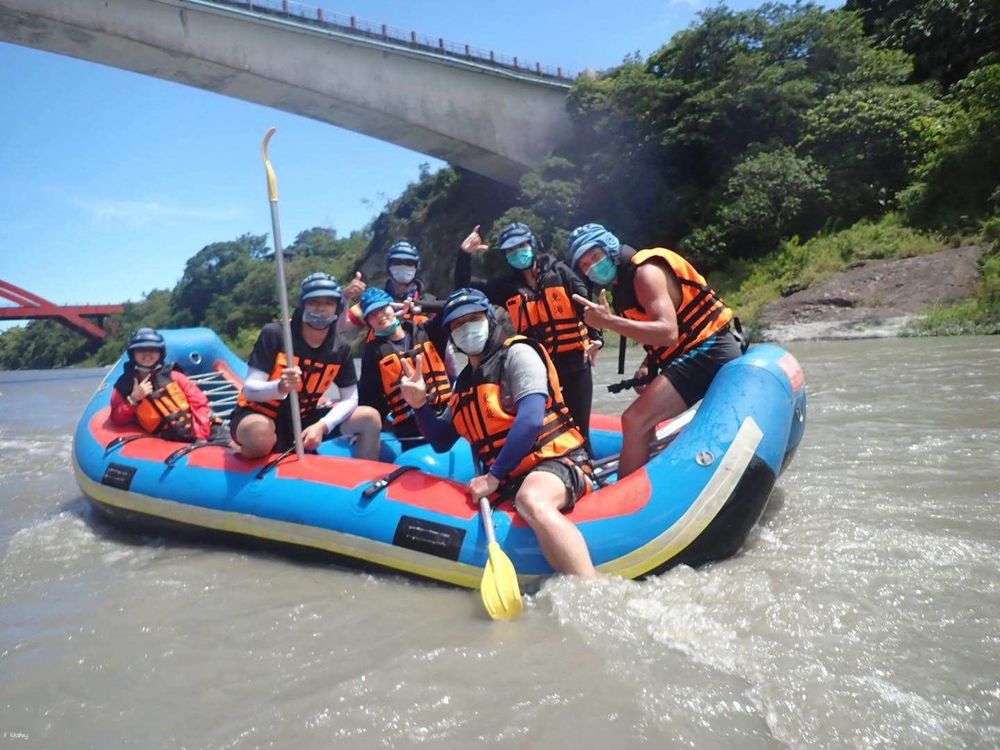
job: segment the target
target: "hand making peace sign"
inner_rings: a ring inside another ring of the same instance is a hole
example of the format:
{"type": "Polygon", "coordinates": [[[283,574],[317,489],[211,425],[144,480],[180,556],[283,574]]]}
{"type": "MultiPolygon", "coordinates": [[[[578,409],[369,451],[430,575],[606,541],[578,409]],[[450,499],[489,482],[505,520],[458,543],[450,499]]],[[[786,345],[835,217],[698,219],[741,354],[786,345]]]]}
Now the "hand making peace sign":
{"type": "Polygon", "coordinates": [[[423,377],[423,355],[416,355],[416,367],[411,363],[409,358],[402,358],[401,362],[403,371],[403,376],[400,382],[400,392],[402,397],[411,408],[419,408],[427,403],[427,394],[426,387],[423,377]]]}

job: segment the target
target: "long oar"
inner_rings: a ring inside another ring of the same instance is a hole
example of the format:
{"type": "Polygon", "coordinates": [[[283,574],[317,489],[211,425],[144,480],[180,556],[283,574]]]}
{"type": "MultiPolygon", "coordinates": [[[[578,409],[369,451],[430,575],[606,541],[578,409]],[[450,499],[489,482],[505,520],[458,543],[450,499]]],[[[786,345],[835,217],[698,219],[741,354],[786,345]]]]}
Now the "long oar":
{"type": "Polygon", "coordinates": [[[480,513],[487,537],[489,558],[485,567],[481,585],[481,595],[486,610],[492,619],[513,620],[522,613],[523,606],[515,568],[510,560],[497,543],[489,500],[483,496],[480,500],[480,513]]]}
{"type": "MultiPolygon", "coordinates": [[[[289,315],[285,273],[278,212],[278,192],[276,176],[269,160],[268,151],[269,142],[277,129],[273,127],[267,131],[262,144],[262,153],[266,172],[277,270],[279,299],[280,303],[284,350],[288,368],[295,364],[289,315]]],[[[301,421],[297,389],[292,389],[289,394],[296,455],[301,461],[304,456],[301,421]]]]}

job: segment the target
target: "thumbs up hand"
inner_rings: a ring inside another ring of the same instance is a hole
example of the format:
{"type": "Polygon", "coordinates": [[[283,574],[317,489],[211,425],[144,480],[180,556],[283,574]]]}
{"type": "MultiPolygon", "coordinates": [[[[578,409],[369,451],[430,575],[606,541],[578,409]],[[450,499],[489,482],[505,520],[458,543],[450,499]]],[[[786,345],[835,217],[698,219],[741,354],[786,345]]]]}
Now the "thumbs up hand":
{"type": "Polygon", "coordinates": [[[409,358],[403,358],[401,362],[403,371],[403,376],[400,382],[400,393],[402,397],[411,408],[419,408],[427,403],[427,396],[426,387],[423,377],[423,355],[416,355],[416,367],[410,362],[409,358]]]}
{"type": "Polygon", "coordinates": [[[367,286],[363,279],[361,272],[360,271],[355,273],[354,277],[346,286],[343,294],[345,299],[350,300],[358,298],[365,290],[367,286]]]}

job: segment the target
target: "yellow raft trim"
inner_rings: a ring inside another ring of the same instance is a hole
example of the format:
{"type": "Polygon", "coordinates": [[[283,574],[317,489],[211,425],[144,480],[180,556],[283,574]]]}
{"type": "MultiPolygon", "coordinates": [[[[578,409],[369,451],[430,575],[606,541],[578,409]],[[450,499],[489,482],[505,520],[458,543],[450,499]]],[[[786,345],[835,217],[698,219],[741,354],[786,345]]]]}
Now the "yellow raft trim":
{"type": "Polygon", "coordinates": [[[315,548],[415,575],[478,590],[483,572],[482,568],[358,536],[316,527],[269,519],[247,514],[195,506],[118,489],[96,482],[85,474],[74,455],[73,466],[77,481],[85,494],[99,502],[113,507],[200,527],[315,548]]]}
{"type": "Polygon", "coordinates": [[[655,569],[685,549],[709,524],[717,515],[742,477],[763,437],[763,432],[751,417],[747,417],[741,425],[732,443],[713,474],[689,509],[670,527],[644,545],[621,557],[596,567],[599,572],[630,578],[635,578],[655,569]]]}

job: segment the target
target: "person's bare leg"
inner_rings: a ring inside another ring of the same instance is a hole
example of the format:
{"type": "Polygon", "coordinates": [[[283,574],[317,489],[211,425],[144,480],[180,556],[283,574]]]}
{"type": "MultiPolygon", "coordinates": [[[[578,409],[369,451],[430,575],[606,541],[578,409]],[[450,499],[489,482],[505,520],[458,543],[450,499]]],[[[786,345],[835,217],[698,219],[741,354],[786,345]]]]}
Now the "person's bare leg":
{"type": "Polygon", "coordinates": [[[687,409],[686,403],[667,378],[661,375],[655,378],[627,409],[622,416],[623,441],[618,473],[619,477],[623,477],[643,466],[649,459],[649,446],[658,423],[681,413],[687,409]]]}
{"type": "Polygon", "coordinates": [[[342,435],[350,437],[356,437],[355,454],[357,458],[372,460],[378,460],[380,451],[380,440],[381,418],[377,410],[368,406],[358,406],[352,413],[340,426],[342,435]]]}
{"type": "Polygon", "coordinates": [[[271,419],[263,415],[251,414],[242,419],[237,428],[236,441],[239,452],[243,457],[251,460],[261,458],[271,453],[277,440],[275,425],[271,419]]]}
{"type": "Polygon", "coordinates": [[[546,471],[534,471],[525,478],[516,496],[515,502],[518,512],[535,532],[544,556],[553,569],[561,573],[576,575],[589,580],[597,577],[585,540],[577,527],[558,510],[567,503],[567,487],[556,475],[546,471]]]}

